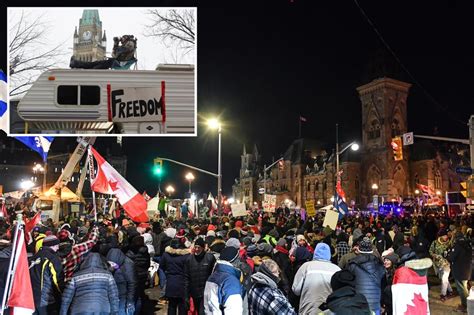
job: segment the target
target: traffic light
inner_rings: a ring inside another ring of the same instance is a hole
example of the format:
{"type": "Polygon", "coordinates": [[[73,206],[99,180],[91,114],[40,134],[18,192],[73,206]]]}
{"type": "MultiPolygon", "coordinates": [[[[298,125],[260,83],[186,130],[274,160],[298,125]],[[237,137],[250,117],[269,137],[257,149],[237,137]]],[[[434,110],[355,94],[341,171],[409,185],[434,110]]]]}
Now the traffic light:
{"type": "Polygon", "coordinates": [[[153,171],[155,175],[160,176],[163,174],[163,160],[159,159],[154,159],[154,164],[153,171]]]}
{"type": "Polygon", "coordinates": [[[466,199],[468,195],[467,190],[467,182],[462,182],[460,183],[461,189],[460,193],[461,193],[466,199]]]}
{"type": "Polygon", "coordinates": [[[278,162],[278,166],[279,170],[282,170],[280,171],[284,170],[284,162],[285,161],[281,160],[278,162]]]}
{"type": "Polygon", "coordinates": [[[391,144],[393,152],[393,156],[395,161],[399,161],[403,160],[403,149],[401,137],[396,137],[392,138],[391,144]]]}

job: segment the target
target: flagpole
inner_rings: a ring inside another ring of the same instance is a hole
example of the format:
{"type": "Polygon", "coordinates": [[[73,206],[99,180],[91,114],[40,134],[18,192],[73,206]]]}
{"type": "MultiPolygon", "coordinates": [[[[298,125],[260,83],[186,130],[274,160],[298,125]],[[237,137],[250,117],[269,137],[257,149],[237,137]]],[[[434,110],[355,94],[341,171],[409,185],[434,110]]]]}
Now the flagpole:
{"type": "Polygon", "coordinates": [[[19,234],[23,229],[24,227],[21,214],[17,214],[17,223],[13,239],[12,246],[12,250],[8,270],[2,302],[0,311],[0,315],[3,315],[7,305],[7,300],[11,292],[13,280],[13,277],[15,272],[18,259],[17,260],[18,248],[17,243],[19,239],[19,234]]]}
{"type": "MultiPolygon", "coordinates": [[[[92,183],[94,175],[93,172],[94,172],[93,165],[93,163],[92,154],[90,144],[88,147],[88,155],[86,163],[88,164],[90,182],[91,184],[91,189],[92,187],[92,183]]],[[[91,190],[92,192],[93,206],[95,222],[97,222],[97,212],[95,196],[95,192],[92,188],[91,190]]]]}

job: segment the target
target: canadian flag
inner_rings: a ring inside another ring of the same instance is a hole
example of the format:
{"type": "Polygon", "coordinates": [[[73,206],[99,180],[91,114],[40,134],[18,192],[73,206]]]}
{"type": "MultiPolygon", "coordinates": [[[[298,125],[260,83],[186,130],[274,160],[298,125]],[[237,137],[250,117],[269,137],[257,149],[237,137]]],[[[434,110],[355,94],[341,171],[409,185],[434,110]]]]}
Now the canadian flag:
{"type": "Polygon", "coordinates": [[[428,300],[428,292],[427,277],[418,275],[415,271],[405,266],[402,266],[396,270],[391,288],[392,294],[393,314],[408,315],[425,315],[430,314],[428,300]]]}
{"type": "Polygon", "coordinates": [[[123,207],[130,218],[136,222],[148,222],[149,220],[146,210],[147,210],[147,203],[143,196],[104,159],[91,145],[91,151],[98,164],[96,177],[92,180],[91,187],[93,191],[108,194],[114,194],[119,202],[123,207]]]}
{"type": "Polygon", "coordinates": [[[17,248],[13,264],[14,262],[13,276],[11,289],[7,304],[10,308],[10,315],[31,315],[35,310],[32,288],[29,271],[25,241],[23,235],[24,231],[20,230],[18,235],[17,244],[17,248]]]}
{"type": "Polygon", "coordinates": [[[30,219],[26,218],[24,219],[25,223],[25,236],[28,243],[30,243],[31,236],[31,232],[35,226],[41,222],[41,213],[39,210],[34,216],[34,217],[30,219]]]}

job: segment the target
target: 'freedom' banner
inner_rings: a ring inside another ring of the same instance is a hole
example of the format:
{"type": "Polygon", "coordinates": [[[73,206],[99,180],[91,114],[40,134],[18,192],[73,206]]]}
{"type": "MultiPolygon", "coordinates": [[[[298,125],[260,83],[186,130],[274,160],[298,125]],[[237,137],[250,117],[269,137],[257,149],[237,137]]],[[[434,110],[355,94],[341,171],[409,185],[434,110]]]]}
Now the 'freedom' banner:
{"type": "Polygon", "coordinates": [[[108,85],[107,89],[108,93],[108,107],[109,121],[116,122],[165,122],[165,83],[163,80],[160,88],[115,88],[108,85]]]}

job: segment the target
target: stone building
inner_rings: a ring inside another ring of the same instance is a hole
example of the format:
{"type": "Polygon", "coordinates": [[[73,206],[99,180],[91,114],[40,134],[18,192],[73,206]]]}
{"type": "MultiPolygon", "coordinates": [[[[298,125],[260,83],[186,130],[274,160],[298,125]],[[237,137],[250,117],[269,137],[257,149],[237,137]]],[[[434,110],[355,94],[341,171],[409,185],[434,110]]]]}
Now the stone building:
{"type": "MultiPolygon", "coordinates": [[[[403,160],[395,161],[391,144],[393,137],[402,135],[408,131],[407,110],[407,98],[411,84],[383,76],[357,88],[361,103],[362,120],[361,149],[355,153],[348,149],[340,155],[341,183],[346,195],[346,203],[364,208],[372,199],[375,194],[387,201],[408,197],[414,197],[417,184],[428,185],[442,196],[448,191],[459,191],[460,182],[467,179],[455,172],[455,167],[469,165],[468,147],[449,143],[416,140],[414,145],[403,147],[403,160]]],[[[267,177],[264,181],[262,162],[253,155],[251,168],[247,161],[251,156],[243,152],[240,176],[233,187],[234,199],[250,204],[262,201],[263,194],[258,194],[260,188],[266,187],[266,193],[277,195],[277,205],[289,199],[297,206],[303,206],[307,200],[314,200],[316,205],[330,205],[335,189],[335,144],[325,145],[313,139],[296,139],[289,147],[283,156],[284,164],[283,168],[276,165],[267,173],[267,177]]],[[[340,144],[341,149],[347,144],[340,144]]]]}
{"type": "Polygon", "coordinates": [[[102,22],[99,16],[99,11],[96,9],[87,9],[83,11],[82,17],[79,21],[79,29],[76,26],[73,37],[73,55],[75,59],[82,61],[96,61],[105,59],[106,55],[106,36],[105,29],[102,33],[102,22]]]}

